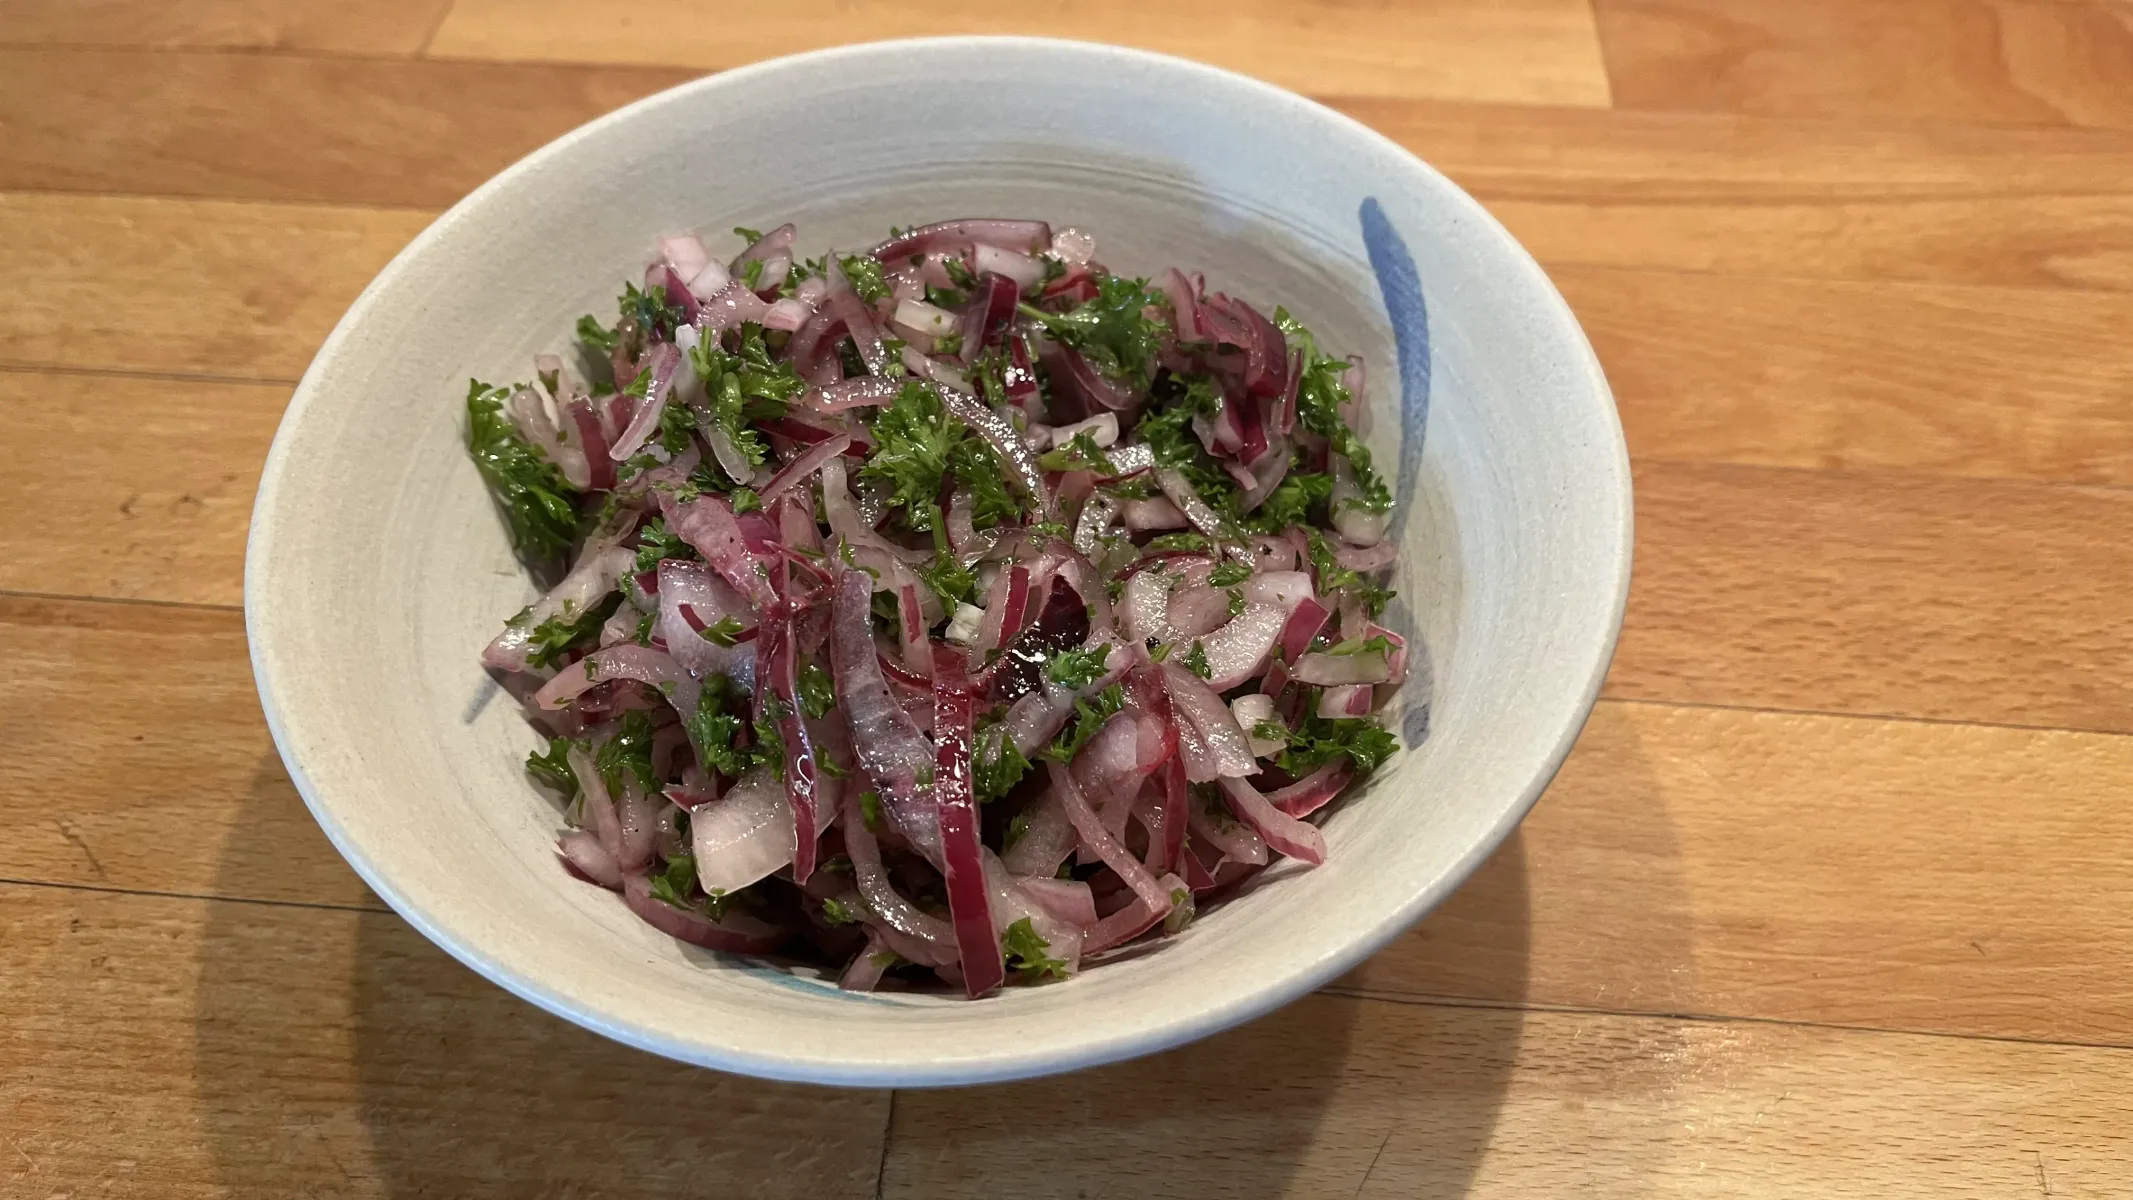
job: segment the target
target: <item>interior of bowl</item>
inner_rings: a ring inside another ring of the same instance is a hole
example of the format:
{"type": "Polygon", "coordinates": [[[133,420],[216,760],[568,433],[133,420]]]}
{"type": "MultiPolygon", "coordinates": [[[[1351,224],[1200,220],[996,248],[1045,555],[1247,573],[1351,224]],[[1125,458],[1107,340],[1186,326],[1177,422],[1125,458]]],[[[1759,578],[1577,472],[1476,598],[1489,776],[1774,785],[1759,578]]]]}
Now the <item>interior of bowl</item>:
{"type": "Polygon", "coordinates": [[[383,897],[447,950],[530,1001],[629,1043],[689,1061],[768,1076],[862,1084],[929,1084],[1015,1077],[1130,1057],[1263,1013],[1349,967],[1440,900],[1515,824],[1552,773],[1592,701],[1618,626],[1628,567],[1628,480],[1618,424],[1591,351],[1541,272],[1471,200],[1387,141],[1297,97],[1209,68],[1112,48],[1020,39],[956,39],[851,47],[735,71],[663,94],[571,134],[492,181],[421,236],[361,297],[306,375],[274,446],[255,515],[246,591],[254,661],[271,726],[298,785],[332,839],[383,897]],[[1400,465],[1398,592],[1387,622],[1426,644],[1434,681],[1413,685],[1389,721],[1413,743],[1328,817],[1326,866],[1285,865],[1154,951],[1097,966],[1072,981],[971,1002],[946,996],[846,994],[811,974],[694,950],[640,923],[612,894],[568,879],[552,853],[560,816],[521,769],[537,739],[478,666],[480,648],[534,592],[462,447],[465,381],[527,379],[532,354],[565,348],[579,313],[606,313],[659,234],[700,229],[717,252],[739,248],[727,228],[797,222],[805,253],[870,245],[890,226],[965,215],[1036,216],[1094,234],[1103,263],[1131,274],[1178,264],[1255,303],[1283,304],[1334,350],[1365,356],[1382,463],[1400,465]]]}

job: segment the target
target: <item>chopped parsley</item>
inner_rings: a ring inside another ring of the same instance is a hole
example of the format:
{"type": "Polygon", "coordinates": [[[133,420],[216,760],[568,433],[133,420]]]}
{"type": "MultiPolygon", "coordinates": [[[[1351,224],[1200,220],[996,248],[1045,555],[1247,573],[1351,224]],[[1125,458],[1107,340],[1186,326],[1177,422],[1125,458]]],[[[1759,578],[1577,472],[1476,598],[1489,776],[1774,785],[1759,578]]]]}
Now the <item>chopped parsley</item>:
{"type": "Polygon", "coordinates": [[[987,444],[973,431],[949,413],[932,385],[915,381],[905,384],[895,400],[876,415],[871,431],[877,447],[858,475],[887,485],[886,506],[900,511],[906,527],[921,533],[935,529],[943,486],[951,482],[971,493],[973,527],[983,528],[1018,519],[1023,509],[1007,488],[1007,471],[987,444]]]}
{"type": "Polygon", "coordinates": [[[1212,544],[1208,538],[1202,534],[1190,532],[1179,532],[1161,535],[1148,541],[1145,548],[1152,551],[1181,551],[1194,552],[1207,550],[1212,544]]]}
{"type": "Polygon", "coordinates": [[[749,487],[738,487],[729,496],[733,512],[737,515],[753,511],[760,511],[763,507],[761,495],[749,487]]]}
{"type": "Polygon", "coordinates": [[[639,530],[639,543],[634,567],[637,573],[655,571],[662,560],[675,558],[692,559],[697,557],[696,552],[680,535],[669,530],[662,519],[654,517],[639,530]]]}
{"type": "Polygon", "coordinates": [[[1089,432],[1085,430],[1076,433],[1066,445],[1053,448],[1039,457],[1039,464],[1045,471],[1089,471],[1105,475],[1115,473],[1111,462],[1089,432]]]}
{"type": "Polygon", "coordinates": [[[1097,296],[1064,313],[1053,313],[1025,304],[1021,313],[1041,323],[1052,339],[1078,350],[1100,372],[1115,379],[1144,384],[1151,377],[1154,360],[1171,328],[1164,321],[1147,316],[1146,309],[1165,307],[1162,298],[1148,289],[1146,280],[1107,275],[1096,281],[1097,296]]]}
{"type": "Polygon", "coordinates": [[[1049,942],[1034,931],[1031,918],[1024,917],[1008,925],[1001,935],[1006,967],[1021,973],[1024,982],[1034,983],[1048,977],[1067,978],[1069,974],[1066,961],[1048,957],[1049,942]]]}
{"type": "Polygon", "coordinates": [[[1242,563],[1228,560],[1214,567],[1208,579],[1208,585],[1220,588],[1231,587],[1242,583],[1249,579],[1253,573],[1251,568],[1242,563]]]}
{"type": "Polygon", "coordinates": [[[1292,731],[1273,721],[1260,721],[1252,731],[1254,738],[1287,744],[1274,761],[1278,767],[1299,779],[1344,754],[1351,759],[1358,774],[1369,775],[1399,747],[1394,736],[1371,718],[1327,718],[1316,715],[1315,706],[1307,706],[1298,727],[1292,731]]]}
{"type": "Polygon", "coordinates": [[[501,411],[509,390],[471,381],[467,399],[469,448],[479,471],[505,517],[513,545],[523,556],[538,561],[553,561],[568,557],[575,547],[581,527],[572,488],[560,469],[520,437],[501,411]]]}
{"type": "Polygon", "coordinates": [[[620,793],[623,781],[623,773],[626,769],[646,792],[658,792],[663,785],[652,765],[653,730],[649,716],[644,709],[631,709],[624,714],[616,734],[598,748],[594,756],[595,766],[611,793],[620,793]]]}
{"type": "Polygon", "coordinates": [[[569,797],[574,797],[579,787],[574,773],[567,760],[568,752],[574,746],[583,744],[569,739],[557,738],[550,741],[545,752],[530,752],[526,761],[526,769],[537,781],[569,797]]]}
{"type": "Polygon", "coordinates": [[[867,254],[839,258],[839,263],[844,273],[861,299],[871,306],[889,297],[891,290],[878,261],[867,254]]]}
{"type": "Polygon", "coordinates": [[[1316,572],[1318,590],[1322,595],[1346,589],[1361,602],[1367,615],[1374,618],[1381,614],[1387,602],[1396,595],[1394,591],[1380,587],[1363,577],[1361,573],[1339,566],[1332,547],[1323,534],[1315,529],[1306,529],[1306,535],[1309,558],[1316,572]]]}
{"type": "Polygon", "coordinates": [[[1190,650],[1182,660],[1182,665],[1204,680],[1211,679],[1212,675],[1203,644],[1200,640],[1195,640],[1190,650]]]}
{"type": "Polygon", "coordinates": [[[730,648],[737,644],[739,634],[743,632],[744,628],[739,620],[731,615],[726,615],[696,631],[698,635],[707,641],[724,648],[730,648]]]}
{"type": "MultiPolygon", "coordinates": [[[[530,665],[545,668],[561,667],[573,652],[596,647],[603,624],[619,609],[622,598],[619,593],[611,593],[589,609],[577,610],[574,601],[565,600],[563,612],[536,625],[531,629],[527,658],[530,665]]],[[[523,612],[513,619],[514,624],[522,622],[530,614],[523,612]]]]}
{"type": "Polygon", "coordinates": [[[869,830],[880,830],[882,826],[882,814],[879,793],[874,791],[868,791],[861,794],[860,802],[862,821],[869,830]]]}
{"type": "Polygon", "coordinates": [[[1074,724],[1041,752],[1039,756],[1068,764],[1089,741],[1093,739],[1110,717],[1123,708],[1124,696],[1122,686],[1113,683],[1094,697],[1076,700],[1074,724]]]}
{"type": "Polygon", "coordinates": [[[827,897],[822,902],[822,911],[825,921],[832,926],[847,925],[857,923],[861,918],[852,908],[836,897],[827,897]]]}
{"type": "Polygon", "coordinates": [[[741,226],[732,227],[732,232],[751,246],[755,243],[761,241],[764,235],[761,231],[741,226]]]}
{"type": "Polygon", "coordinates": [[[1091,648],[1064,650],[1050,657],[1046,667],[1046,675],[1052,682],[1074,688],[1084,687],[1104,674],[1106,661],[1111,648],[1110,643],[1101,643],[1091,648]]]}
{"type": "Polygon", "coordinates": [[[706,679],[696,710],[685,718],[684,725],[700,760],[705,767],[729,778],[737,778],[757,761],[751,749],[739,743],[745,723],[727,711],[728,702],[739,700],[739,689],[725,675],[710,675],[706,679]]]}
{"type": "Polygon", "coordinates": [[[977,733],[972,758],[972,788],[975,799],[982,804],[1007,795],[1021,782],[1031,765],[1015,743],[1005,726],[997,724],[977,733]]]}
{"type": "Polygon", "coordinates": [[[813,663],[802,665],[798,673],[797,697],[801,710],[812,719],[822,719],[836,706],[836,699],[832,677],[828,671],[813,663]]]}
{"type": "Polygon", "coordinates": [[[1330,441],[1332,449],[1349,460],[1362,496],[1347,503],[1375,512],[1384,512],[1393,505],[1390,490],[1373,467],[1370,451],[1340,416],[1340,406],[1350,398],[1340,378],[1351,364],[1321,353],[1313,335],[1288,315],[1285,309],[1277,308],[1273,320],[1294,346],[1300,344],[1303,365],[1298,386],[1297,423],[1330,441]]]}

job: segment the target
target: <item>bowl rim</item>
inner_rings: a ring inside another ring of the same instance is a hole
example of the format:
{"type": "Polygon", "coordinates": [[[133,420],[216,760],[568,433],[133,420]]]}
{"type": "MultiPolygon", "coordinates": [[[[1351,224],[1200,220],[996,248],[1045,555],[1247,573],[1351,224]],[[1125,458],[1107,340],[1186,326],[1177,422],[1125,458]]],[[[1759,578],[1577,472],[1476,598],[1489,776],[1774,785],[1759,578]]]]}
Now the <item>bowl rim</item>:
{"type": "Polygon", "coordinates": [[[249,657],[267,726],[293,783],[328,840],[379,898],[420,933],[476,973],[544,1011],[626,1045],[683,1062],[770,1079],[847,1086],[950,1086],[1020,1079],[1117,1062],[1185,1044],[1267,1014],[1325,985],[1372,955],[1439,905],[1500,847],[1550,785],[1590,716],[1617,645],[1630,586],[1633,538],[1632,478],[1620,418],[1603,371],[1575,315],[1536,260],[1485,207],[1425,160],[1353,117],[1280,86],[1235,71],[1168,54],[1100,42],[1016,35],[953,35],[876,40],[811,50],[710,73],[638,99],[562,134],[506,166],[435,218],[385,265],[344,312],[309,363],[292,394],[264,463],[248,529],[243,598],[249,657]],[[276,542],[275,514],[295,433],[355,329],[367,319],[381,292],[456,227],[465,214],[582,142],[699,92],[747,86],[761,76],[917,49],[1012,49],[1134,64],[1256,92],[1266,103],[1386,149],[1440,183],[1468,209],[1473,234],[1538,284],[1538,307],[1569,343],[1601,405],[1612,479],[1614,543],[1608,555],[1615,584],[1601,634],[1588,647],[1572,711],[1527,784],[1478,840],[1445,871],[1343,946],[1332,947],[1303,968],[1125,1035],[1093,1034],[1045,1049],[938,1066],[923,1061],[849,1060],[798,1049],[767,1052],[645,1026],[566,1000],[534,974],[507,965],[412,901],[382,872],[340,822],[294,748],[291,720],[279,701],[268,651],[274,635],[262,583],[276,542]]]}

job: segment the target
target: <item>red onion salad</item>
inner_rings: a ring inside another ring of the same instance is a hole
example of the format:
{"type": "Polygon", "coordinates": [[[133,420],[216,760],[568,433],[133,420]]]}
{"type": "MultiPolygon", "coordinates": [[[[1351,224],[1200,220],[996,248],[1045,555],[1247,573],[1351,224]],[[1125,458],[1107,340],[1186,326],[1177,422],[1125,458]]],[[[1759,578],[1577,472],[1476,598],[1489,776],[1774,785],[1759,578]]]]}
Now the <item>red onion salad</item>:
{"type": "Polygon", "coordinates": [[[1266,313],[1173,268],[1152,281],[1111,274],[1085,234],[1026,220],[967,219],[897,231],[869,252],[800,258],[791,224],[758,234],[725,259],[694,234],[665,238],[611,323],[582,318],[575,361],[538,357],[534,383],[469,390],[469,445],[524,560],[553,587],[507,623],[482,658],[549,741],[527,769],[566,800],[561,861],[667,934],[702,947],[838,963],[850,989],[942,983],[971,995],[1073,974],[1090,955],[1181,929],[1201,906],[1283,855],[1315,866],[1326,853],[1314,816],[1397,748],[1375,716],[1405,677],[1406,642],[1378,622],[1394,548],[1383,539],[1392,498],[1358,433],[1364,414],[1360,363],[1331,356],[1280,307],[1266,313]]]}

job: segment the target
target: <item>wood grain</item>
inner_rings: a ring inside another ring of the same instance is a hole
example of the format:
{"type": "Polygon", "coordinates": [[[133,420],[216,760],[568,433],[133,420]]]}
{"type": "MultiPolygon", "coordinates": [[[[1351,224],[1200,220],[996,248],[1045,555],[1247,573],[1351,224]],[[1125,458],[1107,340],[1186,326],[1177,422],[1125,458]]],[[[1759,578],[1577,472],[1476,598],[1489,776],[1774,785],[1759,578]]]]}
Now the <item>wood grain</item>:
{"type": "Polygon", "coordinates": [[[431,212],[383,211],[310,205],[0,193],[0,268],[12,284],[0,290],[0,363],[293,381],[345,309],[384,264],[434,217],[431,212]]]}
{"type": "Polygon", "coordinates": [[[1552,276],[1578,316],[1609,376],[1632,453],[1640,458],[2133,485],[2133,369],[2133,295],[2042,289],[1770,279],[1607,268],[1554,267],[1552,276]]]}
{"type": "Polygon", "coordinates": [[[2133,11],[2115,0],[1784,0],[1594,0],[1615,100],[1625,107],[1699,109],[1866,120],[1891,117],[1945,122],[2057,124],[2133,128],[2133,11]]]}
{"type": "MultiPolygon", "coordinates": [[[[1517,838],[1444,908],[1340,985],[1378,995],[1435,996],[1659,1013],[1698,1012],[2026,1038],[2070,1030],[2083,1040],[2133,1046],[2133,962],[2096,951],[2133,935],[2133,888],[2119,865],[2133,848],[2133,818],[2120,799],[2133,784],[2133,738],[1603,702],[1558,780],[1517,838]]],[[[257,712],[237,613],[0,598],[0,643],[25,675],[45,681],[46,703],[0,715],[0,789],[50,800],[0,810],[0,877],[97,887],[378,908],[314,826],[282,770],[257,712]]]]}
{"type": "Polygon", "coordinates": [[[8,129],[8,152],[0,155],[0,190],[61,190],[333,202],[381,206],[444,207],[523,154],[595,116],[690,77],[694,72],[644,67],[614,68],[80,49],[0,49],[0,126],[8,129]]]}
{"type": "Polygon", "coordinates": [[[0,886],[0,1010],[8,1014],[9,1037],[0,1040],[0,1104],[7,1152],[0,1187],[9,1196],[141,1197],[669,1196],[871,1198],[887,1110],[887,1095],[774,1085],[681,1066],[612,1043],[537,1010],[463,969],[391,915],[0,886]]]}
{"type": "Polygon", "coordinates": [[[2133,288],[2133,135],[2106,131],[1846,123],[1693,113],[1520,108],[1398,101],[1342,100],[1339,106],[1433,163],[1482,200],[1543,262],[1721,272],[1742,275],[2114,289],[2133,288]]]}
{"type": "Polygon", "coordinates": [[[706,22],[686,0],[592,3],[576,0],[459,0],[440,28],[431,52],[448,57],[655,63],[721,69],[804,50],[883,38],[974,33],[1038,35],[1103,40],[1195,58],[1301,90],[1346,95],[1424,96],[1605,107],[1609,97],[1590,8],[1579,0],[1446,0],[1420,5],[1368,0],[1187,0],[1154,6],[1119,0],[1077,0],[1057,6],[994,6],[954,10],[908,0],[859,5],[803,0],[755,14],[748,22],[706,22]]]}
{"type": "Polygon", "coordinates": [[[37,701],[0,707],[0,788],[33,801],[0,806],[0,877],[149,891],[244,897],[328,905],[381,907],[327,843],[290,783],[263,722],[246,653],[241,613],[158,606],[54,601],[0,596],[0,647],[37,686],[37,701]]]}
{"type": "Polygon", "coordinates": [[[8,0],[0,27],[0,42],[19,45],[88,45],[306,50],[372,54],[411,54],[419,50],[450,4],[450,0],[8,0]]]}
{"type": "Polygon", "coordinates": [[[0,371],[0,411],[9,412],[16,450],[32,462],[68,463],[64,472],[0,473],[0,506],[16,517],[0,529],[0,590],[235,605],[241,602],[241,560],[258,471],[290,394],[286,386],[0,371]]]}
{"type": "Polygon", "coordinates": [[[1606,693],[1623,698],[2133,732],[2133,613],[2123,599],[2133,592],[2133,553],[2119,534],[2133,519],[2133,492],[2018,483],[1641,462],[1635,475],[1638,515],[1636,580],[1606,693]]]}
{"type": "Polygon", "coordinates": [[[2125,1051],[1746,1024],[1397,1005],[1316,996],[1241,1030],[1147,1060],[1038,1082],[967,1090],[898,1093],[884,1166],[883,1197],[935,1200],[1001,1196],[1070,1200],[1105,1195],[1252,1200],[1281,1197],[1772,1196],[1922,1197],[2109,1196],[2133,1186],[2125,1051]]]}
{"type": "Polygon", "coordinates": [[[2133,814],[2121,799],[2133,780],[2133,738],[1602,702],[1558,778],[1516,838],[1447,904],[1338,985],[1367,994],[1434,995],[1639,1012],[1736,1014],[1862,1026],[2133,1045],[2133,965],[2109,949],[2133,939],[2133,885],[2122,865],[2133,849],[2133,814]]]}

